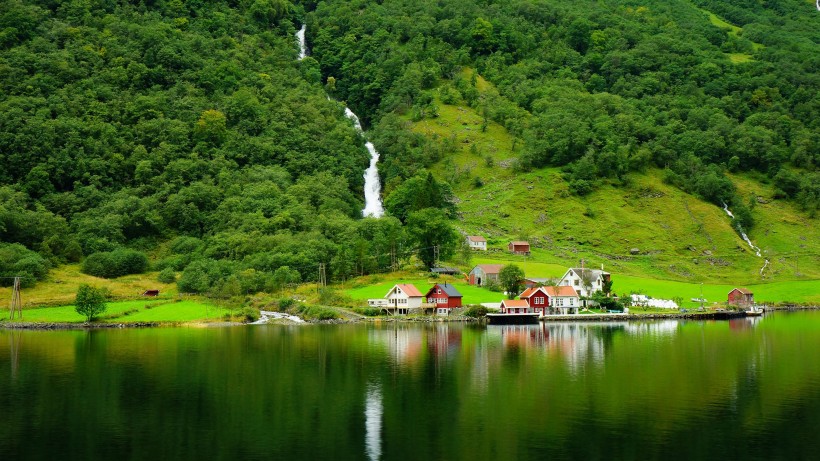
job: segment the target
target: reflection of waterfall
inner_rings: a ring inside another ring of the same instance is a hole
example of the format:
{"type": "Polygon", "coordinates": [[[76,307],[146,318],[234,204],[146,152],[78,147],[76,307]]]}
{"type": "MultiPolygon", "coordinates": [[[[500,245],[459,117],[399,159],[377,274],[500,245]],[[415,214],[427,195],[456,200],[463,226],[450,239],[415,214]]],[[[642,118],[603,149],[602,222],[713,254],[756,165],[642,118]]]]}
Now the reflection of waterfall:
{"type": "MultiPolygon", "coordinates": [[[[384,213],[380,195],[380,182],[377,165],[379,154],[372,143],[367,141],[365,145],[369,153],[371,158],[369,166],[364,175],[365,185],[364,183],[365,208],[362,210],[363,216],[381,217],[384,213]]],[[[346,117],[352,120],[357,131],[364,137],[364,133],[359,118],[349,108],[345,107],[345,113],[346,117]]]]}
{"type": "MultiPolygon", "coordinates": [[[[379,154],[371,142],[366,141],[365,146],[370,156],[370,163],[364,174],[364,187],[365,207],[362,211],[363,216],[367,217],[370,216],[378,218],[382,216],[384,212],[380,196],[381,189],[377,163],[379,159],[379,154]]],[[[295,34],[300,48],[299,56],[299,60],[305,59],[307,53],[307,49],[305,35],[307,25],[303,24],[300,30],[295,34]]],[[[359,119],[349,108],[345,107],[345,116],[353,121],[355,127],[359,134],[367,140],[359,119]]]]}
{"type": "Polygon", "coordinates": [[[300,50],[299,53],[299,60],[304,59],[307,55],[307,49],[305,35],[306,30],[306,26],[307,25],[303,24],[300,30],[296,34],[296,38],[297,38],[300,50]]]}
{"type": "MultiPolygon", "coordinates": [[[[757,257],[762,257],[761,249],[754,245],[750,239],[740,226],[738,226],[738,230],[742,238],[750,247],[755,253],[757,257]]],[[[730,218],[734,219],[734,215],[732,213],[728,208],[728,206],[725,202],[723,209],[730,218]]],[[[764,258],[764,264],[760,270],[760,275],[762,275],[769,263],[769,260],[764,258]]]]}
{"type": "Polygon", "coordinates": [[[383,414],[382,394],[378,385],[374,384],[369,384],[367,388],[365,407],[365,442],[368,459],[372,460],[376,460],[380,459],[382,454],[381,445],[382,416],[383,414]]]}

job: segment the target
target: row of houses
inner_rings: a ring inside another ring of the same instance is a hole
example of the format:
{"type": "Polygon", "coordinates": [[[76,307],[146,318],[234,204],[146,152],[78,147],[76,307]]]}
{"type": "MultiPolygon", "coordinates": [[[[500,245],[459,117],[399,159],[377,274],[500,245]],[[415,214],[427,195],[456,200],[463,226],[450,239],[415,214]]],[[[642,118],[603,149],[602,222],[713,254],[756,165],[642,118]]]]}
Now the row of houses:
{"type": "Polygon", "coordinates": [[[384,298],[368,299],[368,306],[385,310],[389,314],[405,315],[412,313],[434,313],[438,315],[447,315],[452,314],[454,310],[462,308],[462,294],[452,284],[444,283],[435,283],[424,295],[412,284],[396,284],[387,293],[384,298]]]}
{"type": "MultiPolygon", "coordinates": [[[[589,297],[595,292],[603,290],[605,286],[611,279],[611,274],[604,271],[602,266],[601,270],[585,268],[569,268],[565,273],[558,281],[557,285],[560,286],[572,287],[580,297],[589,297]]],[[[499,274],[504,265],[500,264],[479,264],[472,269],[468,276],[468,280],[471,285],[484,286],[490,283],[499,283],[499,274]]],[[[524,283],[527,288],[531,288],[546,284],[547,279],[531,278],[525,278],[524,283]]]]}

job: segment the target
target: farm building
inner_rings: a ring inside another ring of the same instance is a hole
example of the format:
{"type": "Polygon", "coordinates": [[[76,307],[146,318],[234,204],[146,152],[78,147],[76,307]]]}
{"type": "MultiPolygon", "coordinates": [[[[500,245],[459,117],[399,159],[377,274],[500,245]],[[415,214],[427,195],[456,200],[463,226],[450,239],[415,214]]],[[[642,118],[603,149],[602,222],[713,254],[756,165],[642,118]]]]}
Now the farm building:
{"type": "Polygon", "coordinates": [[[728,304],[736,306],[743,308],[747,308],[752,306],[755,304],[753,291],[752,292],[745,288],[735,288],[728,293],[728,304]]]}
{"type": "Polygon", "coordinates": [[[481,264],[474,267],[469,274],[469,282],[471,285],[484,286],[489,281],[493,281],[498,282],[498,277],[500,270],[505,266],[501,264],[481,264]]]}
{"type": "Polygon", "coordinates": [[[511,241],[508,245],[508,249],[511,253],[529,256],[530,254],[530,244],[525,241],[511,241]]]}
{"type": "Polygon", "coordinates": [[[485,237],[479,236],[467,236],[467,241],[468,245],[471,249],[476,250],[487,251],[487,241],[485,237]]]}

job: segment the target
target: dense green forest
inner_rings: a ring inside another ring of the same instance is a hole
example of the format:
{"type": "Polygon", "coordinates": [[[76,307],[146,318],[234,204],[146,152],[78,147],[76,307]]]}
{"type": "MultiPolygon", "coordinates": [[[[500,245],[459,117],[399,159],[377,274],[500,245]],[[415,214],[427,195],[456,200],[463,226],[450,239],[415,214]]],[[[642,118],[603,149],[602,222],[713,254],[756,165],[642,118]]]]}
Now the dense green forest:
{"type": "Polygon", "coordinates": [[[115,274],[144,270],[144,261],[123,248],[149,254],[153,268],[181,271],[181,291],[248,292],[270,288],[280,280],[315,280],[319,263],[327,264],[331,281],[389,268],[392,253],[407,259],[415,248],[420,259],[431,264],[431,245],[440,243],[443,258],[455,252],[456,235],[446,222],[457,215],[451,188],[426,172],[453,147],[407,130],[405,118],[436,117],[435,100],[469,105],[522,141],[515,167],[522,171],[560,165],[573,193],[583,196],[604,183],[620,185],[650,166],[664,169],[665,181],[710,202],[732,206],[738,229],[755,225],[748,204],[725,175],[727,171],[752,172],[777,185],[779,196],[814,214],[820,203],[820,30],[813,5],[806,1],[656,0],[633,1],[451,0],[318,1],[252,0],[212,1],[8,0],[0,6],[0,274],[24,273],[42,279],[50,265],[91,258],[90,272],[115,274]],[[360,117],[383,157],[380,167],[388,218],[361,219],[363,174],[369,160],[363,141],[328,94],[352,108],[360,117]],[[460,70],[470,67],[498,89],[482,96],[460,70]],[[312,56],[298,61],[294,34],[304,21],[312,56]]]}

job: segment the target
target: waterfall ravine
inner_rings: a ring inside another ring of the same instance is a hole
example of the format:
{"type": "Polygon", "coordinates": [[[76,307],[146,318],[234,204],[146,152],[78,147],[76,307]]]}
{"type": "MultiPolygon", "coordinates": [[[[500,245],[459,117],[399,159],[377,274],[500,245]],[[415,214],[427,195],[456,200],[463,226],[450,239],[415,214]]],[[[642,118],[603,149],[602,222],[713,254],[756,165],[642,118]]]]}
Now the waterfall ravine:
{"type": "MultiPolygon", "coordinates": [[[[377,164],[379,159],[379,154],[372,143],[368,141],[359,119],[358,116],[345,106],[345,116],[352,121],[356,130],[366,141],[365,146],[370,156],[370,161],[369,166],[364,173],[364,190],[365,206],[362,212],[363,216],[380,218],[384,213],[383,206],[381,200],[381,187],[377,164]]],[[[299,45],[299,60],[304,59],[307,55],[307,48],[305,36],[306,29],[306,25],[303,24],[300,30],[295,34],[299,45]]]]}
{"type": "MultiPolygon", "coordinates": [[[[760,257],[764,259],[764,263],[759,272],[762,277],[764,271],[769,263],[769,259],[763,258],[761,250],[759,247],[755,246],[747,235],[742,229],[738,229],[742,238],[749,246],[755,253],[757,257],[760,257]]],[[[734,219],[733,213],[728,209],[728,205],[725,203],[723,203],[723,209],[730,218],[734,219]]]]}

